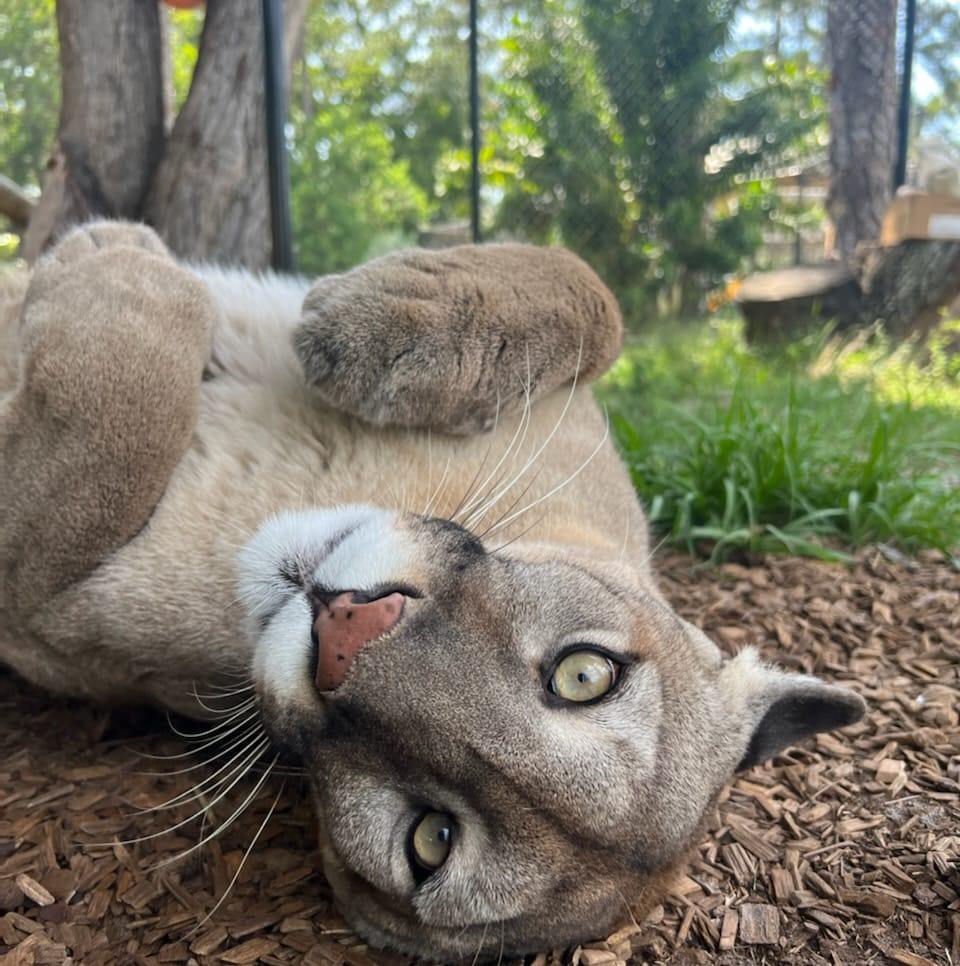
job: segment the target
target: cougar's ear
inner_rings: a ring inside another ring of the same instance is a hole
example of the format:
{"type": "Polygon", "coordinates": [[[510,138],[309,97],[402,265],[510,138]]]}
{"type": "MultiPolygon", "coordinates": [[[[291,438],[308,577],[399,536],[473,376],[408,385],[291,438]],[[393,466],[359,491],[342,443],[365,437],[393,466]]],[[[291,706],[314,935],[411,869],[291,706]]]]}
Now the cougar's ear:
{"type": "Polygon", "coordinates": [[[866,706],[862,698],[850,689],[827,684],[809,675],[782,672],[761,663],[753,649],[746,649],[724,666],[720,674],[721,691],[733,720],[739,746],[734,750],[740,756],[736,771],[743,770],[769,758],[790,745],[817,733],[844,727],[857,721],[865,712],[866,706]]]}

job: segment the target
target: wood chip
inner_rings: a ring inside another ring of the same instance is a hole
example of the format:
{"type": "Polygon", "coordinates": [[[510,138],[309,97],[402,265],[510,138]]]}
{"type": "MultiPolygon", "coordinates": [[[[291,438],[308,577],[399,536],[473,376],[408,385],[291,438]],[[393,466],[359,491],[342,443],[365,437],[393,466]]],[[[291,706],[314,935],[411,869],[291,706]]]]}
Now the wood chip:
{"type": "Polygon", "coordinates": [[[220,960],[233,966],[240,966],[256,962],[262,957],[274,952],[278,947],[280,943],[261,937],[249,940],[221,954],[220,960]]]}
{"type": "Polygon", "coordinates": [[[774,944],[778,942],[780,935],[779,915],[775,906],[756,903],[751,903],[740,906],[739,937],[744,943],[753,944],[774,944]]]}
{"type": "Polygon", "coordinates": [[[897,948],[888,951],[887,956],[896,962],[908,966],[938,966],[934,961],[905,949],[897,948]]]}
{"type": "Polygon", "coordinates": [[[721,928],[720,937],[718,945],[720,950],[729,950],[734,947],[739,923],[739,913],[734,907],[728,907],[725,911],[721,928]]]}
{"type": "Polygon", "coordinates": [[[22,893],[39,906],[43,907],[52,905],[56,900],[54,896],[42,885],[24,872],[15,877],[15,883],[22,893]]]}

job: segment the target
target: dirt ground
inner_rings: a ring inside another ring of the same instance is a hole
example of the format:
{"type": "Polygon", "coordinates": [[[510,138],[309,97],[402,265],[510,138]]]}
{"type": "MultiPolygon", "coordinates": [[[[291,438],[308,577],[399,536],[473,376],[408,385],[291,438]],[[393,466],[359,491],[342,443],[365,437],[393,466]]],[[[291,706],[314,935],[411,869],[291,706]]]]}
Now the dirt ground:
{"type": "MultiPolygon", "coordinates": [[[[596,966],[621,961],[679,963],[901,964],[960,963],[960,576],[931,553],[914,562],[883,548],[866,552],[854,569],[777,557],[757,566],[694,570],[688,558],[664,557],[658,567],[675,606],[732,651],[752,641],[781,663],[853,685],[869,700],[869,717],[843,734],[826,735],[742,776],[722,798],[693,864],[661,908],[592,945],[537,956],[536,966],[559,962],[596,966]]],[[[265,791],[238,823],[181,863],[148,873],[158,862],[198,842],[198,823],[133,846],[93,845],[157,831],[172,821],[162,813],[134,814],[187,787],[191,774],[162,778],[138,773],[159,768],[134,753],[174,754],[183,749],[158,717],[146,713],[120,714],[51,699],[0,671],[0,963],[214,963],[397,964],[400,959],[368,950],[346,930],[317,869],[309,807],[296,780],[288,780],[275,812],[225,904],[198,930],[197,923],[224,892],[276,794],[265,791]]],[[[217,818],[231,814],[221,803],[217,818]]]]}

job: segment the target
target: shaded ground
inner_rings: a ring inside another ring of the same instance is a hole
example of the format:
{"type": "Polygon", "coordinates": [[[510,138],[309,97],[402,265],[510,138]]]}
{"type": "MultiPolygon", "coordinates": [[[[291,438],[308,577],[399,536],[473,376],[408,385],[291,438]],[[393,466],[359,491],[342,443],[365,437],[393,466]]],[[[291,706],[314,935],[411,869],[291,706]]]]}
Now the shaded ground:
{"type": "MultiPolygon", "coordinates": [[[[537,957],[537,966],[556,959],[593,966],[623,960],[675,963],[960,963],[960,576],[931,555],[915,563],[874,549],[851,570],[805,560],[769,559],[763,567],[693,571],[686,558],[663,558],[659,568],[674,604],[731,651],[751,640],[782,663],[854,685],[871,703],[869,718],[843,735],[830,735],[746,774],[724,795],[692,867],[662,908],[591,947],[537,957]]],[[[162,779],[134,773],[149,766],[130,749],[171,754],[183,750],[155,717],[113,714],[50,699],[0,671],[0,963],[254,963],[397,963],[395,958],[368,951],[346,930],[316,869],[309,807],[292,779],[228,901],[198,930],[195,925],[226,889],[274,796],[265,793],[234,827],[183,862],[149,874],[146,869],[198,842],[198,823],[133,846],[94,847],[90,843],[147,834],[173,822],[159,814],[130,814],[186,788],[191,774],[162,779]]],[[[217,819],[234,810],[218,804],[217,819]]]]}

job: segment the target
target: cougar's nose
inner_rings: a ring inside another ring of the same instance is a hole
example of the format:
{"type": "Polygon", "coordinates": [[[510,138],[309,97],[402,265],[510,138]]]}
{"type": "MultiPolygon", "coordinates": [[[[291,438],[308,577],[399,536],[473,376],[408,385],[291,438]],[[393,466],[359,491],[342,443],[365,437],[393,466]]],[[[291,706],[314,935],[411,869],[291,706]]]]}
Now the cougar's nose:
{"type": "Polygon", "coordinates": [[[318,643],[318,658],[315,677],[316,687],[322,691],[334,690],[340,686],[358,653],[368,643],[383,635],[395,627],[403,613],[405,597],[401,592],[395,592],[368,602],[354,603],[354,592],[349,591],[340,594],[321,606],[314,623],[314,630],[318,643]]]}

